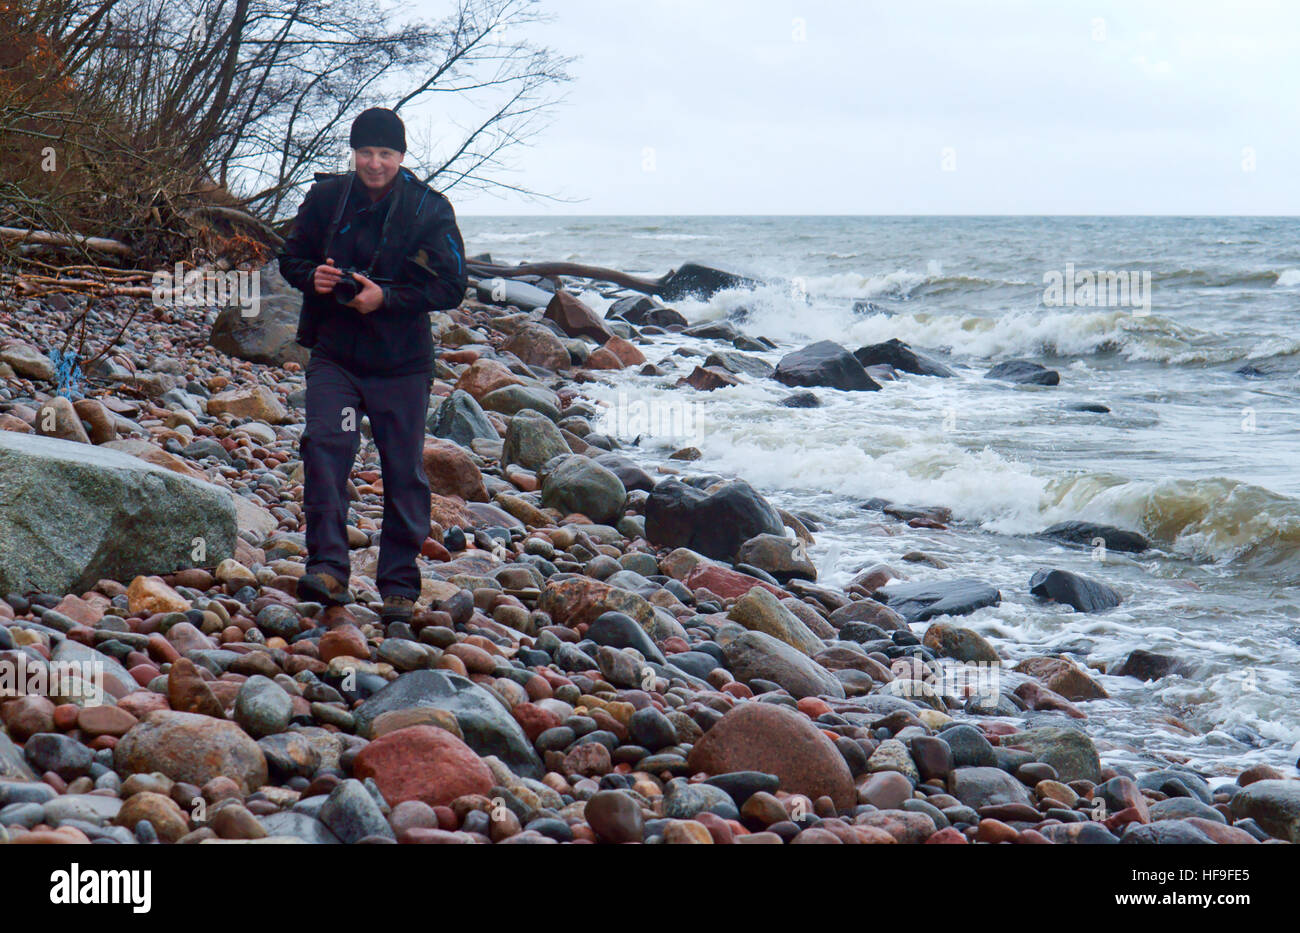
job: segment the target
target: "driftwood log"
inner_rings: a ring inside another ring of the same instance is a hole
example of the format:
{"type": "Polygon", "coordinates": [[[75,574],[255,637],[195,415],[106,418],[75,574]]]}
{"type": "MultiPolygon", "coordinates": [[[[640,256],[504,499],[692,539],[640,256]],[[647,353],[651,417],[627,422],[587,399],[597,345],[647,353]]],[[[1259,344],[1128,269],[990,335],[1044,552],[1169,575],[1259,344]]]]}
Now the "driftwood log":
{"type": "Polygon", "coordinates": [[[29,243],[54,246],[79,246],[88,250],[119,255],[129,255],[133,252],[128,245],[113,239],[102,237],[89,237],[28,228],[0,227],[0,240],[22,243],[29,243]]]}
{"type": "Polygon", "coordinates": [[[648,294],[658,294],[664,285],[662,280],[649,279],[607,268],[568,262],[538,262],[509,266],[485,263],[469,260],[466,265],[470,271],[481,277],[513,278],[527,276],[540,276],[545,277],[566,276],[602,280],[648,294]]]}

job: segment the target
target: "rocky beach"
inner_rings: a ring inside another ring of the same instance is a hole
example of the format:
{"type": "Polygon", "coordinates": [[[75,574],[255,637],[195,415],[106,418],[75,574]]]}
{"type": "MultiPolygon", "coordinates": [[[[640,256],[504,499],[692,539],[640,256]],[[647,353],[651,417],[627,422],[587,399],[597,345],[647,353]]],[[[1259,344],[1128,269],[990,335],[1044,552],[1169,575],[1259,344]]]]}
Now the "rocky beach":
{"type": "MultiPolygon", "coordinates": [[[[430,314],[439,349],[423,462],[433,493],[420,603],[410,624],[380,625],[374,580],[384,478],[373,445],[364,441],[350,485],[351,604],[328,608],[295,597],[305,558],[300,460],[306,351],[292,343],[300,299],[271,266],[261,269],[261,306],[249,317],[236,307],[159,305],[146,297],[0,296],[0,747],[0,843],[162,843],[1145,844],[1250,844],[1300,842],[1300,784],[1294,769],[1264,763],[1209,776],[1174,758],[1139,768],[1105,762],[1106,676],[1158,682],[1181,663],[1163,652],[1133,649],[1117,664],[1079,650],[1024,656],[962,622],[1008,597],[1004,585],[961,573],[925,549],[856,568],[844,586],[819,581],[817,509],[775,506],[760,483],[699,468],[700,451],[688,444],[650,462],[637,439],[611,430],[609,393],[640,379],[690,407],[753,383],[780,387],[789,410],[820,406],[827,395],[869,398],[885,384],[950,378],[948,362],[895,338],[858,346],[820,339],[788,351],[748,325],[745,313],[691,325],[673,300],[747,284],[703,267],[681,265],[660,299],[609,288],[603,315],[575,295],[579,284],[562,278],[477,282],[458,310],[430,314]],[[117,346],[71,384],[49,358],[86,306],[92,343],[102,347],[137,310],[117,346]]],[[[1024,597],[1100,619],[1126,598],[1098,576],[1051,565],[1053,548],[1141,555],[1153,544],[1136,529],[1066,520],[1041,530],[1043,564],[1019,584],[1024,597]]],[[[944,504],[874,498],[860,504],[880,534],[933,532],[974,553],[982,546],[944,504]]],[[[1005,360],[986,373],[996,383],[1052,387],[1061,374],[1030,360],[1005,360]]]]}

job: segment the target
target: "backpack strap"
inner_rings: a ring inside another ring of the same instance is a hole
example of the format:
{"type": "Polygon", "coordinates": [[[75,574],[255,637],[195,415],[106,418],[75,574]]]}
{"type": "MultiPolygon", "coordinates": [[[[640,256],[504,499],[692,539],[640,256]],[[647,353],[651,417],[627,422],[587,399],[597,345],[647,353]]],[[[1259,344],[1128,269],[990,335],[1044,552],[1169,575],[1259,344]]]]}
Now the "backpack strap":
{"type": "MultiPolygon", "coordinates": [[[[354,183],[355,174],[350,172],[347,175],[347,183],[343,188],[343,192],[336,205],[332,219],[326,233],[321,254],[322,262],[328,257],[328,253],[333,240],[336,235],[354,183]]],[[[328,176],[332,177],[342,177],[340,176],[328,176]]]]}

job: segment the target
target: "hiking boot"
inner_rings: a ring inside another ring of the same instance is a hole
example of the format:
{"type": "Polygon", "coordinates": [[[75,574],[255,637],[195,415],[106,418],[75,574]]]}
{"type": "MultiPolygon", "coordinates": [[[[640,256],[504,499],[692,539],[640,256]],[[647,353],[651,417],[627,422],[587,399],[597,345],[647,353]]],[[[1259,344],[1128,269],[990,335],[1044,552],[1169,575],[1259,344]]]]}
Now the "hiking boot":
{"type": "Polygon", "coordinates": [[[415,606],[415,601],[407,597],[399,596],[389,596],[384,598],[380,614],[381,622],[386,625],[395,622],[409,623],[415,606]]]}
{"type": "Polygon", "coordinates": [[[307,573],[299,579],[297,587],[297,598],[301,601],[315,601],[327,607],[347,604],[354,601],[351,593],[345,583],[325,572],[307,573]]]}

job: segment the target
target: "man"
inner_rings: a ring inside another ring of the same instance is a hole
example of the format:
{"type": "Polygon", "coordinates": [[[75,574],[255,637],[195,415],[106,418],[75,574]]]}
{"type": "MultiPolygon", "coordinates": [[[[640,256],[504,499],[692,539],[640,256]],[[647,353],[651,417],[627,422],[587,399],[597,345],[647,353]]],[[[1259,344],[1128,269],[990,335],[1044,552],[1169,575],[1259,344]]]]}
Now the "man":
{"type": "Polygon", "coordinates": [[[450,202],[401,166],[406,149],[404,125],[394,111],[374,107],[361,113],[352,124],[349,143],[355,153],[355,172],[333,175],[320,172],[299,210],[291,234],[278,256],[282,276],[305,294],[296,340],[313,351],[306,368],[306,428],[299,444],[304,468],[307,565],[297,589],[298,597],[336,606],[352,601],[346,520],[349,503],[348,479],[360,445],[359,420],[366,414],[379,452],[384,486],[384,506],[376,584],[383,599],[382,622],[408,621],[421,590],[416,558],[430,530],[430,490],[421,459],[433,372],[434,346],[427,312],[457,307],[467,290],[463,243],[450,202]]]}

